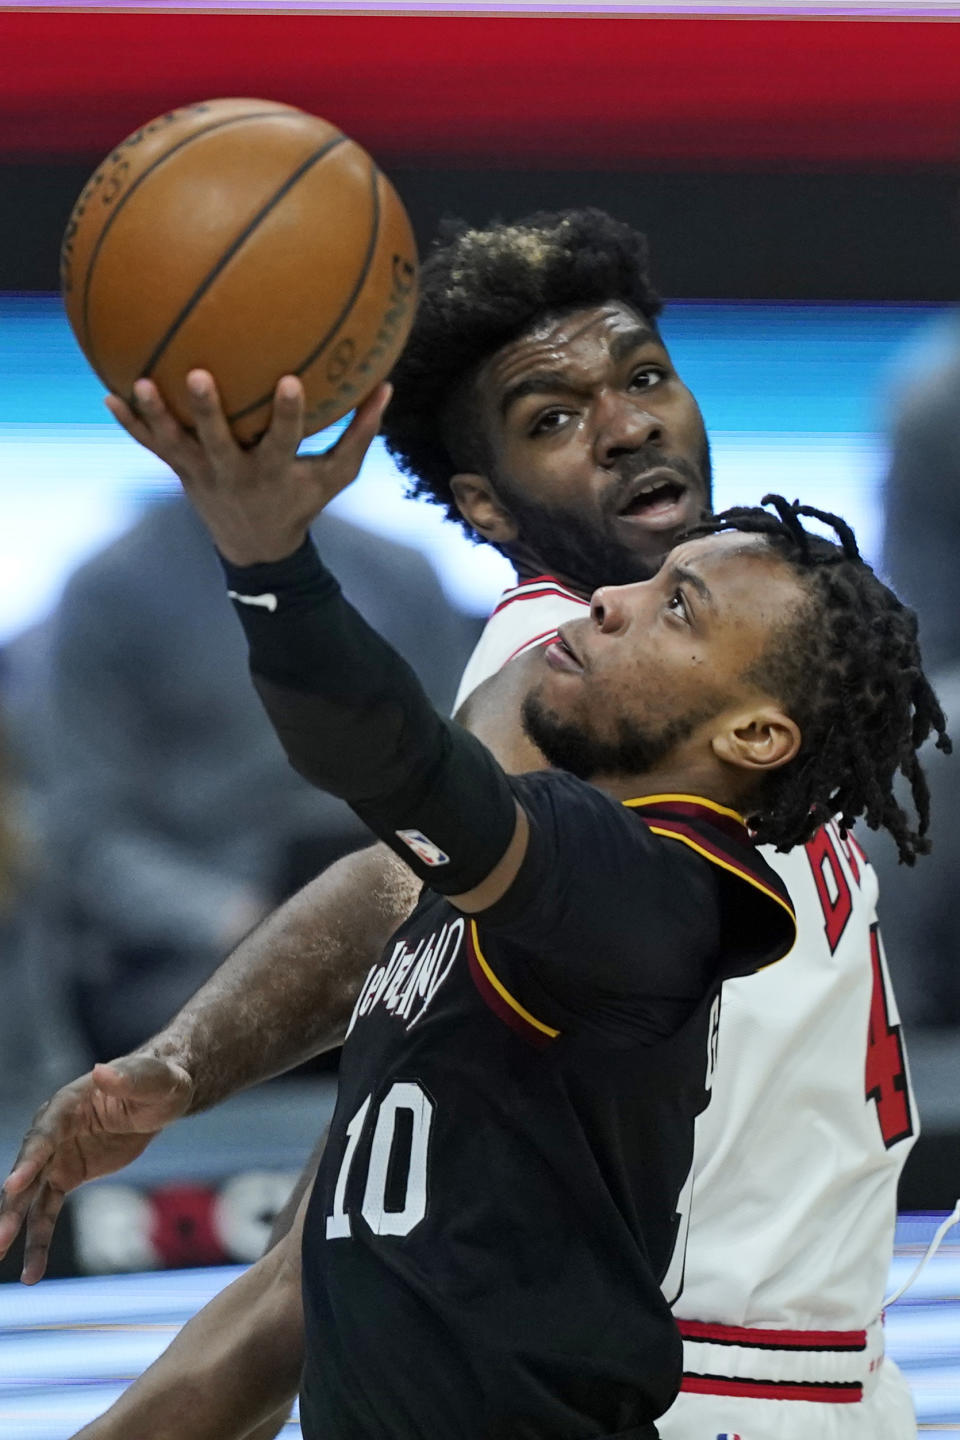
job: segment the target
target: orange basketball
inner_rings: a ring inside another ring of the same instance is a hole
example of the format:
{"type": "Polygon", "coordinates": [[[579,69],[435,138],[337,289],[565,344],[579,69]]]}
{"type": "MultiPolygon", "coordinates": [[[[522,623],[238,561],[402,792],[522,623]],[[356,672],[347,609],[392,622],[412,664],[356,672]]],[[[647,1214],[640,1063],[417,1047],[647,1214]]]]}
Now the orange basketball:
{"type": "Polygon", "coordinates": [[[324,120],[271,100],[221,99],[186,106],[153,120],[122,142],[97,169],[78,199],[65,232],[61,256],[61,285],[69,321],[88,361],[107,387],[129,401],[136,378],[151,377],[180,420],[189,421],[184,377],[195,366],[213,372],[232,430],[244,444],[257,439],[269,422],[273,389],[282,373],[299,375],[307,396],[307,434],[322,428],[351,410],[390,371],[406,340],[417,300],[417,256],[409,219],[393,187],[364,150],[324,120]]]}

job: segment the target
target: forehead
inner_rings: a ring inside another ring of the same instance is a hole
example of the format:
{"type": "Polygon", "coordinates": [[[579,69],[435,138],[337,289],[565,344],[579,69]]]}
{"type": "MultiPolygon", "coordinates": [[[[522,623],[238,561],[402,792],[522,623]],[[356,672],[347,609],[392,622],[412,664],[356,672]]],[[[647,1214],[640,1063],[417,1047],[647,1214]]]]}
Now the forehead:
{"type": "Polygon", "coordinates": [[[479,387],[495,397],[533,371],[565,371],[589,365],[619,351],[631,349],[647,340],[663,344],[649,321],[624,302],[612,301],[571,311],[561,316],[548,317],[532,326],[519,337],[503,346],[482,365],[478,374],[479,387]]]}
{"type": "Polygon", "coordinates": [[[716,535],[683,542],[668,554],[661,573],[667,575],[678,570],[692,571],[708,585],[719,613],[739,619],[746,613],[761,623],[781,623],[795,613],[805,593],[802,581],[793,568],[761,535],[728,531],[716,535]]]}

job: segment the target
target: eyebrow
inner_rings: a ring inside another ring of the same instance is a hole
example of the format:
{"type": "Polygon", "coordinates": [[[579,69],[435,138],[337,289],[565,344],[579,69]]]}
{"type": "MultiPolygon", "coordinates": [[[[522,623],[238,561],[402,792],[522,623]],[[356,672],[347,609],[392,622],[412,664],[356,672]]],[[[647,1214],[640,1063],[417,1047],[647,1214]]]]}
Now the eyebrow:
{"type": "Polygon", "coordinates": [[[713,593],[703,579],[694,571],[684,566],[674,565],[671,568],[671,577],[689,585],[699,596],[708,607],[715,610],[715,603],[713,593]]]}
{"type": "MultiPolygon", "coordinates": [[[[542,370],[534,372],[506,389],[500,399],[500,414],[504,417],[515,403],[531,394],[575,393],[578,387],[561,371],[542,370]]],[[[651,343],[662,345],[662,339],[651,327],[637,326],[615,336],[610,345],[610,354],[613,361],[618,363],[636,350],[651,343]]]]}
{"type": "Polygon", "coordinates": [[[635,350],[645,345],[652,343],[662,346],[663,342],[658,333],[652,328],[648,326],[637,326],[615,336],[611,343],[610,352],[612,359],[619,361],[625,358],[635,350]]]}
{"type": "Polygon", "coordinates": [[[572,393],[576,388],[568,377],[557,371],[542,371],[532,373],[504,391],[500,401],[500,416],[505,416],[518,401],[529,395],[538,394],[572,393]]]}

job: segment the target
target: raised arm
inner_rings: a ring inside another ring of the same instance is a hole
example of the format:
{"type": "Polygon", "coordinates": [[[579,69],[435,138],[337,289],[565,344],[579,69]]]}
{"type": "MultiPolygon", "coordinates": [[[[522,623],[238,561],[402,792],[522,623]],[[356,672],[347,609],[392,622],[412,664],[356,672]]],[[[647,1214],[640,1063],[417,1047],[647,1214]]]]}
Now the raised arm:
{"type": "Polygon", "coordinates": [[[524,856],[526,824],[502,769],[481,742],[435,712],[410,668],[351,606],[309,540],[309,523],[356,475],[391,392],[383,385],[359,409],[340,442],[323,457],[296,457],[303,429],[304,391],[296,377],[286,376],[277,385],[270,428],[253,452],[241,450],[231,434],[209,373],[194,370],[188,378],[196,436],[188,435],[167,413],[153,384],[137,382],[138,418],[114,398],[110,406],[134,436],[173,467],[224,561],[228,590],[247,635],[254,680],[291,763],[315,785],[345,800],[372,831],[406,860],[421,879],[465,910],[486,908],[508,889],[524,856]]]}
{"type": "MultiPolygon", "coordinates": [[[[37,1114],[0,1197],[0,1255],[5,1254],[27,1219],[24,1279],[32,1283],[43,1275],[51,1235],[66,1194],[84,1181],[113,1173],[132,1161],[164,1126],[340,1042],[359,987],[392,932],[411,911],[420,882],[383,845],[341,861],[254,930],[161,1033],[132,1055],[100,1067],[60,1090],[37,1114]]],[[[169,419],[155,394],[142,407],[153,419],[139,422],[117,401],[115,407],[137,439],[158,434],[156,450],[181,469],[197,462],[197,443],[169,419]],[[177,447],[189,450],[186,462],[177,447]]],[[[342,473],[330,479],[330,456],[312,457],[308,463],[315,496],[302,513],[302,525],[313,514],[318,490],[328,497],[352,477],[380,412],[360,416],[366,428],[341,442],[342,473]]],[[[505,723],[497,734],[495,698],[485,715],[484,740],[498,744],[509,767],[519,728],[512,691],[498,711],[505,723]]],[[[298,544],[302,536],[296,526],[277,540],[277,555],[298,544]]],[[[290,466],[289,445],[285,460],[264,463],[290,466]]],[[[268,494],[264,510],[277,514],[268,494]]],[[[507,864],[519,863],[515,848],[507,864]]]]}

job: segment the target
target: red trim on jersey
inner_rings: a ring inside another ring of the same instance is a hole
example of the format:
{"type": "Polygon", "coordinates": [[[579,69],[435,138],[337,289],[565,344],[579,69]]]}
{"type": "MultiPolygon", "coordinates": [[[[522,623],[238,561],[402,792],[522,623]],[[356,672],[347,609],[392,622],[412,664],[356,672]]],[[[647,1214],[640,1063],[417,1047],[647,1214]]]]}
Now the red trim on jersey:
{"type": "Polygon", "coordinates": [[[512,1003],[497,991],[478,954],[473,932],[475,921],[467,926],[467,955],[469,971],[480,997],[497,1017],[524,1039],[539,1049],[546,1049],[558,1035],[557,1031],[550,1032],[527,1019],[516,1001],[512,1003]]]}
{"type": "Polygon", "coordinates": [[[540,575],[529,578],[521,582],[510,590],[504,592],[504,595],[515,594],[528,587],[540,584],[546,584],[555,586],[559,586],[559,581],[551,574],[544,573],[540,575]]]}
{"type": "Polygon", "coordinates": [[[659,815],[641,815],[641,819],[656,833],[672,836],[693,846],[735,874],[746,880],[781,905],[790,914],[796,926],[796,919],[792,904],[785,889],[782,893],[772,888],[768,880],[705,836],[701,830],[692,827],[681,821],[674,821],[659,815]]]}
{"type": "Polygon", "coordinates": [[[543,576],[504,592],[499,602],[491,613],[491,618],[509,606],[520,601],[538,599],[552,595],[572,601],[585,609],[589,609],[589,602],[560,585],[553,577],[543,576]]]}
{"type": "Polygon", "coordinates": [[[552,630],[540,634],[526,641],[511,653],[503,663],[504,666],[521,654],[538,646],[547,644],[557,637],[558,632],[555,626],[552,630]]]}
{"type": "Polygon", "coordinates": [[[740,818],[699,804],[695,801],[687,801],[671,798],[668,803],[650,803],[650,813],[640,815],[652,823],[662,824],[661,816],[668,821],[674,816],[681,820],[685,818],[701,821],[717,831],[736,841],[740,845],[753,845],[746,823],[740,818]]]}
{"type": "Polygon", "coordinates": [[[867,1338],[865,1330],[846,1331],[789,1330],[741,1327],[678,1319],[677,1324],[682,1336],[687,1339],[729,1345],[737,1345],[761,1349],[824,1351],[862,1351],[866,1349],[867,1338]]]}
{"type": "Polygon", "coordinates": [[[717,1395],[742,1398],[802,1401],[824,1403],[861,1403],[863,1396],[863,1386],[858,1382],[776,1382],[742,1379],[734,1380],[712,1375],[685,1374],[681,1384],[681,1392],[717,1395]]]}

